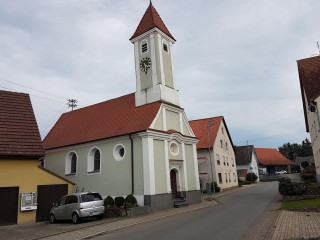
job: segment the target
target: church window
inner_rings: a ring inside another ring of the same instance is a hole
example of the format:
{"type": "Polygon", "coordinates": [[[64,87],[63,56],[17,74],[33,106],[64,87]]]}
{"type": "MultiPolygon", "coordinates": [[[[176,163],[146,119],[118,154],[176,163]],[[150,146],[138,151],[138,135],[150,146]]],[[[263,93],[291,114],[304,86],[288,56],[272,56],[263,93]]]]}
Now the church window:
{"type": "Polygon", "coordinates": [[[100,172],[101,164],[101,153],[99,149],[95,147],[96,148],[91,149],[88,156],[88,162],[87,169],[89,173],[98,172],[100,172]]]}
{"type": "Polygon", "coordinates": [[[163,46],[164,51],[167,52],[168,52],[168,48],[167,44],[164,43],[163,46]]]}
{"type": "Polygon", "coordinates": [[[126,151],[124,146],[125,145],[119,144],[115,146],[113,152],[114,159],[117,161],[119,161],[123,160],[123,159],[125,156],[126,151]]]}
{"type": "Polygon", "coordinates": [[[170,151],[172,155],[177,156],[179,152],[179,147],[177,143],[173,142],[171,142],[170,145],[170,151]]]}
{"type": "Polygon", "coordinates": [[[143,54],[147,52],[148,52],[148,44],[147,40],[143,40],[141,43],[141,53],[143,54]]]}
{"type": "Polygon", "coordinates": [[[68,153],[68,154],[66,158],[66,163],[65,174],[69,174],[73,175],[76,174],[77,164],[77,156],[75,152],[72,152],[68,153]]]}

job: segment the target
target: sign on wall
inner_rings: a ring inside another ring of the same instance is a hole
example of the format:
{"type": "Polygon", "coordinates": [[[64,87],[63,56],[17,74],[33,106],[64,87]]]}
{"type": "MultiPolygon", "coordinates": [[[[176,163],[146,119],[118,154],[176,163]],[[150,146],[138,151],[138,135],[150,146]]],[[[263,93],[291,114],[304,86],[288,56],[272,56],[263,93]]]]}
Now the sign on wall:
{"type": "Polygon", "coordinates": [[[21,211],[37,210],[37,192],[31,192],[29,193],[21,193],[21,211]]]}

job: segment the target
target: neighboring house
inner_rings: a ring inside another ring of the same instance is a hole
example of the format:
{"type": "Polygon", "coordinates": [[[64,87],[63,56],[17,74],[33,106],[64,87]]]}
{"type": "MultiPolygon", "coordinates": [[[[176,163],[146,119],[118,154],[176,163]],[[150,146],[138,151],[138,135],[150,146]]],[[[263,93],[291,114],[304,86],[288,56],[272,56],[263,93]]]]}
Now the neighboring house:
{"type": "MultiPolygon", "coordinates": [[[[155,8],[150,4],[131,39],[134,47],[136,78],[136,92],[134,93],[63,114],[43,141],[46,153],[44,166],[76,183],[75,190],[96,191],[105,197],[109,195],[113,197],[134,194],[141,206],[150,205],[153,211],[173,207],[174,201],[183,195],[188,203],[197,203],[201,201],[200,193],[196,147],[198,141],[189,125],[184,111],[179,104],[179,95],[175,83],[172,64],[173,44],[175,40],[161,19],[155,8]]],[[[119,72],[123,66],[119,66],[119,72]]]]}
{"type": "Polygon", "coordinates": [[[201,189],[206,190],[206,183],[212,183],[212,177],[221,189],[225,189],[238,186],[238,180],[235,159],[235,152],[231,137],[223,116],[204,119],[194,120],[189,122],[196,136],[199,140],[197,145],[198,165],[201,184],[201,189]]]}
{"type": "Polygon", "coordinates": [[[285,170],[289,173],[291,172],[291,168],[294,164],[294,162],[288,159],[281,154],[277,149],[263,148],[255,148],[255,150],[259,164],[259,167],[267,169],[267,173],[270,174],[275,174],[277,170],[278,171],[285,170]]]}
{"type": "Polygon", "coordinates": [[[317,181],[320,182],[320,118],[319,114],[320,92],[320,56],[299,60],[297,62],[299,74],[302,100],[304,113],[305,123],[306,127],[306,131],[310,133],[310,138],[311,138],[314,160],[316,168],[317,177],[317,181]]]}
{"type": "Polygon", "coordinates": [[[295,166],[301,167],[300,168],[300,170],[303,170],[304,169],[301,164],[303,162],[307,162],[310,164],[308,165],[313,165],[314,163],[314,157],[312,156],[306,156],[304,157],[296,157],[294,163],[295,161],[295,166]]]}
{"type": "Polygon", "coordinates": [[[72,182],[68,181],[49,171],[38,166],[40,160],[44,155],[44,151],[29,95],[22,93],[3,91],[0,90],[0,167],[1,171],[0,178],[0,225],[6,225],[36,221],[47,221],[52,203],[56,201],[62,196],[70,192],[72,182]]]}
{"type": "Polygon", "coordinates": [[[237,171],[238,179],[242,179],[240,180],[245,181],[246,179],[247,173],[248,175],[248,170],[246,169],[237,169],[237,171]]]}
{"type": "MultiPolygon", "coordinates": [[[[252,173],[256,174],[258,178],[257,181],[258,183],[259,181],[259,173],[257,156],[253,145],[248,145],[246,146],[235,146],[236,156],[236,161],[237,171],[240,170],[247,170],[247,173],[252,173]]],[[[245,174],[243,173],[245,172],[241,171],[241,175],[245,174]]]]}

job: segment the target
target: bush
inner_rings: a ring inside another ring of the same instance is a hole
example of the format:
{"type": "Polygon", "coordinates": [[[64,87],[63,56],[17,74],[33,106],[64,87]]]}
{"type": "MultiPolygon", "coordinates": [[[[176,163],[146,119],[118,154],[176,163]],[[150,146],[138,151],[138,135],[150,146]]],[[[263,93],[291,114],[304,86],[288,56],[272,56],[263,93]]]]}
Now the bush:
{"type": "Polygon", "coordinates": [[[131,194],[129,195],[125,198],[125,208],[129,208],[136,207],[138,206],[136,198],[131,194]]]}
{"type": "Polygon", "coordinates": [[[258,178],[256,174],[254,173],[248,173],[246,177],[246,181],[249,182],[254,183],[258,178]]]}
{"type": "Polygon", "coordinates": [[[316,170],[314,166],[307,166],[303,171],[302,170],[300,175],[305,182],[316,182],[316,170]]]}
{"type": "Polygon", "coordinates": [[[104,202],[104,206],[110,208],[114,206],[114,201],[112,197],[111,196],[107,196],[109,197],[105,198],[104,202]]]}
{"type": "Polygon", "coordinates": [[[238,186],[241,187],[242,186],[244,181],[242,179],[238,178],[238,186]]]}
{"type": "Polygon", "coordinates": [[[115,206],[116,206],[120,208],[122,206],[124,206],[125,200],[123,197],[116,197],[115,200],[115,206]]]}
{"type": "Polygon", "coordinates": [[[216,194],[218,192],[220,192],[220,187],[216,184],[218,183],[214,182],[214,186],[216,194]]]}
{"type": "Polygon", "coordinates": [[[286,196],[296,196],[303,195],[305,194],[305,190],[301,185],[300,183],[294,183],[288,178],[283,178],[279,180],[279,186],[278,190],[281,195],[286,196]]]}

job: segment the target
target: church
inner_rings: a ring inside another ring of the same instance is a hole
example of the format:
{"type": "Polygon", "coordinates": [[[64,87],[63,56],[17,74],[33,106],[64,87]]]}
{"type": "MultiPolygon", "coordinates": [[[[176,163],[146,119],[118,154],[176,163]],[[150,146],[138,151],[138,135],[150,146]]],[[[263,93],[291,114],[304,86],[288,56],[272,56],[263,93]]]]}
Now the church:
{"type": "Polygon", "coordinates": [[[169,31],[151,2],[150,3],[136,30],[130,39],[134,47],[134,52],[136,80],[136,92],[100,103],[62,114],[44,140],[45,156],[44,167],[58,174],[75,183],[73,191],[96,191],[105,197],[110,196],[114,197],[132,194],[136,197],[140,206],[150,206],[153,211],[174,207],[174,202],[183,197],[188,204],[201,202],[196,145],[198,140],[189,124],[184,109],[180,107],[179,93],[176,88],[173,67],[173,46],[175,39],[169,31]]]}

